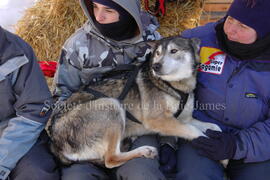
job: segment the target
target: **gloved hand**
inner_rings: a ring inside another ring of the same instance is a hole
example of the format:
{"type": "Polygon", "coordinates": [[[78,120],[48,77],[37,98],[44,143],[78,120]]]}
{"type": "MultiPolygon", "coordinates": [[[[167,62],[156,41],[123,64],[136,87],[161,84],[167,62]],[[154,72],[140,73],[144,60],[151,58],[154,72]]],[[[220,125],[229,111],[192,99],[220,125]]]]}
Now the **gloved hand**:
{"type": "Polygon", "coordinates": [[[199,154],[213,160],[221,160],[230,159],[234,156],[236,149],[236,136],[232,134],[220,132],[219,131],[207,130],[205,134],[209,137],[204,137],[200,136],[200,137],[191,141],[191,145],[197,149],[199,154]]]}
{"type": "Polygon", "coordinates": [[[175,171],[177,159],[176,155],[176,151],[169,145],[167,144],[161,145],[159,155],[161,167],[160,168],[162,172],[167,173],[171,173],[175,171]]]}

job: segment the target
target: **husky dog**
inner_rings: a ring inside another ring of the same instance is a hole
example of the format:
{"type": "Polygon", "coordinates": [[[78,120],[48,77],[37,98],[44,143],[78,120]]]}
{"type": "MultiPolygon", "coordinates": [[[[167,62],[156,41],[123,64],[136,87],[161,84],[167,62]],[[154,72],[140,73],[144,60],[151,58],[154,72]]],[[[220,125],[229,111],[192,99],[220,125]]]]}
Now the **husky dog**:
{"type": "Polygon", "coordinates": [[[193,105],[194,97],[193,93],[196,83],[196,67],[199,62],[199,58],[198,54],[200,41],[197,39],[187,39],[180,37],[170,37],[158,41],[154,49],[148,64],[143,66],[140,70],[132,87],[129,91],[125,99],[120,103],[116,98],[122,90],[125,83],[125,79],[112,79],[95,86],[91,86],[92,89],[99,91],[111,98],[100,98],[96,100],[92,94],[83,92],[74,93],[65,103],[64,109],[52,120],[49,130],[52,142],[51,147],[52,152],[64,163],[87,161],[105,164],[107,168],[117,167],[134,158],[140,157],[153,158],[157,155],[157,151],[154,147],[148,146],[143,146],[131,151],[123,152],[120,151],[121,140],[127,137],[155,133],[167,136],[175,136],[190,140],[202,136],[207,129],[220,130],[220,128],[214,124],[201,122],[192,117],[193,105]],[[126,112],[131,113],[140,123],[135,122],[126,117],[126,112]],[[181,103],[182,99],[186,103],[181,103]]]}

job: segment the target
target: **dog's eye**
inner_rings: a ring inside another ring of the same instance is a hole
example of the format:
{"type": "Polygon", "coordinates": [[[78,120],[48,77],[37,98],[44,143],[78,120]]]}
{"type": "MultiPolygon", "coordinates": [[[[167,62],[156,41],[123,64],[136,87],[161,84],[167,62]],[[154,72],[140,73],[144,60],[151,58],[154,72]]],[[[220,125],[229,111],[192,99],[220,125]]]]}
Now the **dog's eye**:
{"type": "Polygon", "coordinates": [[[160,52],[158,51],[156,51],[156,55],[159,56],[160,54],[160,52]]]}
{"type": "Polygon", "coordinates": [[[169,52],[171,52],[171,54],[173,54],[177,52],[179,50],[175,49],[173,49],[169,52]]]}

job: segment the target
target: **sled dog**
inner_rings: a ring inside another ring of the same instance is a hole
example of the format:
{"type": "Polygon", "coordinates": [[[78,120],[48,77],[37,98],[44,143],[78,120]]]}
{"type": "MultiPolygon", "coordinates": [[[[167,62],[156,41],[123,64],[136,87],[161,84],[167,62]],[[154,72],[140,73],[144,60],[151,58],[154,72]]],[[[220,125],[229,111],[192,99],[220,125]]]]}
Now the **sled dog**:
{"type": "Polygon", "coordinates": [[[192,117],[194,98],[193,90],[196,84],[196,71],[199,60],[198,54],[200,41],[194,38],[190,39],[180,37],[175,37],[165,38],[156,42],[149,61],[144,63],[139,71],[133,84],[127,94],[124,100],[120,102],[117,97],[125,87],[126,78],[106,79],[100,83],[91,86],[91,88],[108,96],[96,99],[93,94],[82,91],[73,94],[64,104],[63,109],[53,119],[49,128],[49,132],[51,139],[51,151],[64,163],[87,161],[104,164],[107,168],[113,168],[121,165],[134,158],[140,157],[153,158],[157,155],[157,151],[154,147],[148,146],[143,146],[127,152],[120,152],[121,140],[127,137],[156,133],[166,136],[175,136],[190,140],[202,136],[207,129],[220,130],[215,124],[200,122],[192,117]],[[127,116],[128,112],[140,122],[131,121],[127,116]]]}

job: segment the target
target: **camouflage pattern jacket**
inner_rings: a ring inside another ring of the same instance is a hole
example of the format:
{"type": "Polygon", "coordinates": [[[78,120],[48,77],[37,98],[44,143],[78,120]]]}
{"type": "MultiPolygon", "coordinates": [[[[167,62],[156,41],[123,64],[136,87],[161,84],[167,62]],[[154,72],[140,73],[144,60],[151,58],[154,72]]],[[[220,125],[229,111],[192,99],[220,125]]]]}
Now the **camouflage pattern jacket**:
{"type": "Polygon", "coordinates": [[[56,98],[57,96],[60,100],[64,100],[69,97],[72,93],[77,91],[84,85],[88,85],[92,79],[90,78],[92,73],[106,71],[106,68],[109,68],[118,64],[128,64],[135,60],[145,61],[145,55],[149,52],[146,46],[144,47],[137,48],[133,45],[139,42],[147,40],[156,40],[161,38],[160,34],[155,30],[159,27],[156,19],[148,14],[140,11],[140,3],[136,0],[113,0],[129,12],[135,19],[139,28],[139,33],[133,37],[133,38],[121,41],[115,41],[103,36],[94,25],[86,6],[85,1],[81,0],[81,6],[89,20],[84,25],[84,26],[77,30],[66,42],[62,50],[59,62],[60,64],[57,70],[55,79],[53,80],[56,87],[54,94],[56,98]]]}

